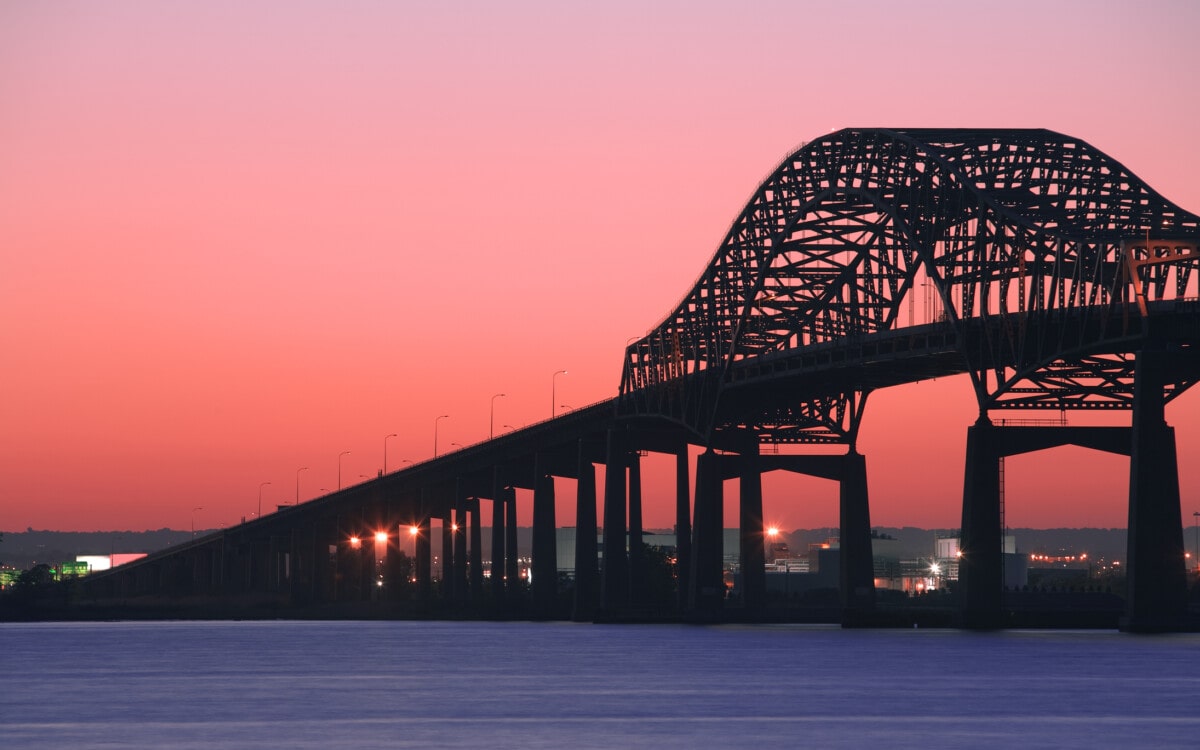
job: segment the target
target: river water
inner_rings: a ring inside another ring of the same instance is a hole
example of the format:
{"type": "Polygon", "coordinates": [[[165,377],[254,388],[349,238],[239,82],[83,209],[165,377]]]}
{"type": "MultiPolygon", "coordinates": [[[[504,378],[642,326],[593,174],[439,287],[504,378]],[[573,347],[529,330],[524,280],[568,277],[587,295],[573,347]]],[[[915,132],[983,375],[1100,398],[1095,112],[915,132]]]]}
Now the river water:
{"type": "Polygon", "coordinates": [[[1200,635],[1140,636],[1098,631],[1020,631],[977,633],[942,630],[853,630],[807,626],[600,625],[555,623],[265,621],[0,624],[0,747],[5,748],[620,748],[777,748],[786,747],[987,748],[1199,747],[1200,743],[1200,635]]]}

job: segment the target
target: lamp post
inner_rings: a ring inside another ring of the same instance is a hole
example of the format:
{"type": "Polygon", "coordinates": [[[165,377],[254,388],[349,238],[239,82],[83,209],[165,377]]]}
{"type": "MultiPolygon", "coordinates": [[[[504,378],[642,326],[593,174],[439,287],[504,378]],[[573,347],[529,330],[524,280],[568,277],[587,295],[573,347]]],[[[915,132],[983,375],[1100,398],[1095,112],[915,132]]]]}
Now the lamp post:
{"type": "Polygon", "coordinates": [[[296,472],[296,487],[295,504],[298,505],[299,489],[299,475],[301,471],[307,470],[308,467],[299,467],[296,472]]]}
{"type": "Polygon", "coordinates": [[[501,393],[491,396],[491,405],[489,423],[489,440],[494,437],[494,409],[495,399],[499,397],[503,397],[507,394],[501,393]]]}
{"type": "Polygon", "coordinates": [[[387,440],[392,437],[396,437],[398,436],[395,432],[386,436],[383,441],[383,473],[386,474],[387,472],[387,440]]]}
{"type": "Polygon", "coordinates": [[[556,397],[555,393],[556,385],[556,377],[560,374],[568,374],[567,370],[563,369],[555,372],[552,376],[552,398],[551,418],[554,418],[556,411],[556,397]]]}
{"type": "Polygon", "coordinates": [[[263,487],[272,484],[268,481],[260,483],[258,494],[258,509],[257,514],[261,519],[262,491],[263,487]]]}
{"type": "Polygon", "coordinates": [[[338,457],[338,490],[340,491],[342,488],[341,470],[342,466],[342,462],[341,460],[343,456],[348,454],[352,451],[347,450],[340,453],[338,457]]]}
{"type": "Polygon", "coordinates": [[[435,421],[433,455],[435,459],[438,454],[438,424],[441,419],[448,418],[450,415],[441,415],[434,419],[435,421]]]}
{"type": "Polygon", "coordinates": [[[205,509],[202,507],[193,507],[191,515],[191,536],[194,540],[195,535],[195,531],[194,516],[196,511],[199,511],[205,509]]]}

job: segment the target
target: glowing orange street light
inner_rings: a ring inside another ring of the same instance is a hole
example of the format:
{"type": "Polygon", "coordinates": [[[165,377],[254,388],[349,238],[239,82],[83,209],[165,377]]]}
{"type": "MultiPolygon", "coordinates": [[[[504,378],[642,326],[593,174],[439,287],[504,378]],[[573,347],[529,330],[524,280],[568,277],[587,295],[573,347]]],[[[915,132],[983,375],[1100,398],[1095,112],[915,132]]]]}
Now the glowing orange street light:
{"type": "Polygon", "coordinates": [[[388,540],[388,536],[387,532],[380,531],[375,533],[375,541],[378,543],[386,543],[388,540]]]}
{"type": "Polygon", "coordinates": [[[351,536],[349,540],[351,547],[356,549],[361,546],[361,539],[357,536],[351,536]]]}
{"type": "Polygon", "coordinates": [[[420,533],[420,529],[418,525],[413,525],[409,527],[409,532],[410,536],[415,537],[420,533]]]}

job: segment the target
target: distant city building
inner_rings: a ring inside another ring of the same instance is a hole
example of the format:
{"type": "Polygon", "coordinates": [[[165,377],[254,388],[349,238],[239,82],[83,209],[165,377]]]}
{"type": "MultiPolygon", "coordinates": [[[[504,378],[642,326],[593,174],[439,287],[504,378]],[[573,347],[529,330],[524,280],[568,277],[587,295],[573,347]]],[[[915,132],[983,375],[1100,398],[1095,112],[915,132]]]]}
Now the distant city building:
{"type": "Polygon", "coordinates": [[[75,563],[82,563],[87,566],[77,575],[84,575],[88,573],[103,571],[145,557],[147,553],[116,553],[105,555],[77,555],[75,563]]]}

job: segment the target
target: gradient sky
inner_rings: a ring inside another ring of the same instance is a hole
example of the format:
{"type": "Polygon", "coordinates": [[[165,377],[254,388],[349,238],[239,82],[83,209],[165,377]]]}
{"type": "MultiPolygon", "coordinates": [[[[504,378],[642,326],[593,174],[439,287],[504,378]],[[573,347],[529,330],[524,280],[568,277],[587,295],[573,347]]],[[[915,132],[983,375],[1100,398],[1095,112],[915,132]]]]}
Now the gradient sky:
{"type": "MultiPolygon", "coordinates": [[[[261,482],[264,507],[315,495],[337,486],[339,453],[344,485],[377,474],[387,440],[389,469],[431,457],[436,416],[442,451],[487,438],[492,394],[497,432],[549,417],[554,371],[558,406],[579,407],[616,395],[624,342],[654,326],[690,286],[757,185],[798,144],[839,127],[1046,127],[1082,138],[1120,161],[1181,207],[1199,212],[1200,5],[1190,2],[861,2],[853,4],[786,2],[206,2],[7,2],[0,6],[0,529],[96,530],[227,526],[256,511],[261,482]]],[[[968,381],[957,377],[872,395],[859,447],[868,459],[873,524],[954,527],[959,524],[965,433],[976,413],[968,381]]],[[[1064,448],[1007,462],[1009,526],[1125,526],[1128,459],[1064,448]]],[[[837,525],[836,485],[772,474],[765,481],[767,517],[789,528],[837,525]]],[[[1167,409],[1179,439],[1184,517],[1200,509],[1200,469],[1189,459],[1200,445],[1200,394],[1187,393],[1167,409]]],[[[670,527],[673,501],[656,478],[647,491],[647,526],[670,527]]],[[[559,523],[573,523],[571,498],[559,498],[559,523]]]]}

